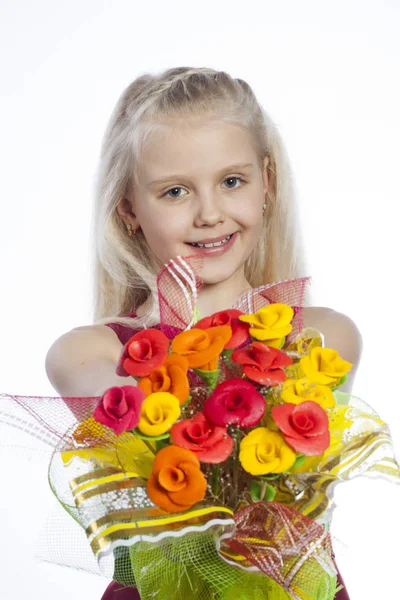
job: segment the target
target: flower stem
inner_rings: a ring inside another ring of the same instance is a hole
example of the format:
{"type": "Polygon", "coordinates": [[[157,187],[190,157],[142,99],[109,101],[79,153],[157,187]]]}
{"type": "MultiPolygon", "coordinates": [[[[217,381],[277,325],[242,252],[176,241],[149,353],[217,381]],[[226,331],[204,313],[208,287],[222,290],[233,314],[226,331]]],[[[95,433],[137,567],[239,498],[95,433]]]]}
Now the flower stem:
{"type": "Polygon", "coordinates": [[[213,466],[212,471],[212,478],[211,489],[214,496],[218,496],[220,488],[219,484],[220,470],[220,466],[221,465],[217,464],[213,466]]]}
{"type": "Polygon", "coordinates": [[[155,456],[157,454],[157,450],[153,448],[149,441],[143,438],[140,439],[144,442],[144,443],[155,456]]]}
{"type": "Polygon", "coordinates": [[[265,495],[265,493],[268,483],[267,481],[263,480],[261,484],[260,491],[260,496],[261,500],[263,500],[265,495]]]}
{"type": "Polygon", "coordinates": [[[239,428],[235,428],[234,433],[233,431],[233,436],[235,443],[234,451],[233,456],[233,479],[232,484],[234,497],[233,498],[232,506],[236,507],[238,503],[238,492],[239,470],[239,460],[240,432],[239,428]]]}

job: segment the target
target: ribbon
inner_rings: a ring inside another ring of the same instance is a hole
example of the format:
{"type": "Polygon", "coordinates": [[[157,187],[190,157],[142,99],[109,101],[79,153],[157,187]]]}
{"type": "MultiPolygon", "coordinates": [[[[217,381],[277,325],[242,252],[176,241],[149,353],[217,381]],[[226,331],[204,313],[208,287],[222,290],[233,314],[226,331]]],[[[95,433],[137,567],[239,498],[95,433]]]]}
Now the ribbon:
{"type": "Polygon", "coordinates": [[[295,598],[317,597],[316,590],[325,586],[327,590],[332,588],[332,580],[337,574],[332,557],[332,551],[330,535],[324,527],[293,509],[276,502],[261,502],[244,507],[235,513],[236,532],[233,537],[224,537],[220,549],[221,556],[228,562],[244,569],[254,571],[254,567],[274,580],[295,598]]]}
{"type": "MultiPolygon", "coordinates": [[[[160,314],[160,328],[170,340],[180,331],[188,329],[196,322],[196,305],[198,294],[204,283],[200,276],[203,260],[197,256],[178,256],[164,265],[157,278],[157,284],[160,314]]],[[[292,322],[292,331],[287,338],[290,343],[303,328],[302,315],[302,309],[304,301],[305,288],[310,281],[310,276],[267,284],[242,293],[233,307],[247,314],[256,312],[264,306],[273,303],[282,303],[287,304],[293,308],[295,313],[292,322]]]]}

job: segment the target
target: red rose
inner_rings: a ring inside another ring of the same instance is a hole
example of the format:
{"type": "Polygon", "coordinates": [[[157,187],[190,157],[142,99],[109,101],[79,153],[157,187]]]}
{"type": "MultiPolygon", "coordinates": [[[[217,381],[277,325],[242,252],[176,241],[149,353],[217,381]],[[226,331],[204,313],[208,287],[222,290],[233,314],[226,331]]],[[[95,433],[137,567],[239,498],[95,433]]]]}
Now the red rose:
{"type": "Polygon", "coordinates": [[[232,309],[218,312],[208,317],[202,319],[196,323],[195,327],[201,329],[207,329],[213,327],[224,325],[229,325],[232,330],[232,336],[223,348],[228,349],[234,349],[244,343],[249,336],[249,329],[250,325],[239,320],[239,316],[243,315],[244,313],[238,310],[232,309]]]}
{"type": "Polygon", "coordinates": [[[140,332],[131,337],[126,343],[123,348],[117,366],[116,373],[121,376],[138,376],[143,377],[149,375],[152,370],[161,366],[167,355],[169,344],[168,338],[160,331],[156,329],[148,329],[140,332]]]}
{"type": "Polygon", "coordinates": [[[195,453],[200,462],[217,464],[224,461],[229,457],[232,452],[233,446],[233,441],[227,432],[226,427],[217,426],[207,420],[203,413],[198,413],[193,419],[180,421],[173,426],[170,432],[173,440],[176,445],[190,450],[195,453]]]}
{"type": "Polygon", "coordinates": [[[204,405],[204,413],[207,419],[216,425],[223,426],[230,424],[234,424],[244,427],[252,427],[259,423],[265,413],[266,405],[264,398],[254,387],[251,383],[243,380],[234,378],[226,381],[218,385],[212,394],[206,401],[204,405]]]}
{"type": "Polygon", "coordinates": [[[94,419],[98,422],[112,428],[117,436],[127,430],[134,429],[139,423],[142,405],[145,395],[143,391],[136,386],[127,385],[119,387],[115,386],[110,388],[102,395],[101,399],[94,412],[94,419]]]}
{"type": "Polygon", "coordinates": [[[272,418],[278,426],[283,434],[286,441],[294,450],[307,456],[320,455],[328,448],[330,444],[329,421],[326,413],[315,401],[307,401],[300,404],[287,403],[272,408],[272,418]]]}
{"type": "Polygon", "coordinates": [[[232,361],[243,365],[243,372],[251,380],[263,385],[271,386],[275,386],[286,380],[286,375],[282,368],[292,365],[292,359],[284,352],[271,346],[267,346],[260,342],[253,342],[250,346],[237,350],[232,355],[232,361]]]}

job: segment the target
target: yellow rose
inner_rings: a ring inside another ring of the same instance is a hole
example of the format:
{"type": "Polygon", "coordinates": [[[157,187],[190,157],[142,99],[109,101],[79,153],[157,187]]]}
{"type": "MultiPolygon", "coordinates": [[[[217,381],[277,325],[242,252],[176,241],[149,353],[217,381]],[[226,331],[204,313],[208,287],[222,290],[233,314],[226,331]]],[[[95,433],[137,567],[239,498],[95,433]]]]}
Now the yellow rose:
{"type": "Polygon", "coordinates": [[[293,309],[288,305],[279,303],[275,303],[266,306],[255,313],[250,315],[243,315],[239,317],[240,320],[250,324],[249,334],[254,338],[271,346],[279,348],[284,337],[286,337],[292,330],[291,322],[294,315],[293,309]]]}
{"type": "Polygon", "coordinates": [[[271,473],[279,473],[289,470],[296,460],[296,454],[292,449],[285,441],[281,432],[272,431],[264,427],[253,429],[243,440],[240,445],[239,459],[244,470],[255,476],[264,475],[271,473]]]}
{"type": "Polygon", "coordinates": [[[142,407],[140,420],[137,428],[146,436],[159,436],[169,431],[180,415],[180,406],[178,398],[167,392],[156,392],[147,396],[143,402],[142,407]]]}
{"type": "Polygon", "coordinates": [[[283,384],[281,394],[282,400],[287,403],[299,404],[306,401],[313,401],[315,402],[324,409],[333,408],[336,403],[332,391],[328,386],[320,385],[310,382],[305,378],[296,380],[294,379],[287,379],[283,384]]]}
{"type": "Polygon", "coordinates": [[[344,361],[334,349],[317,347],[312,349],[309,355],[300,359],[300,366],[302,371],[309,382],[324,385],[335,385],[353,366],[350,362],[344,361]]]}

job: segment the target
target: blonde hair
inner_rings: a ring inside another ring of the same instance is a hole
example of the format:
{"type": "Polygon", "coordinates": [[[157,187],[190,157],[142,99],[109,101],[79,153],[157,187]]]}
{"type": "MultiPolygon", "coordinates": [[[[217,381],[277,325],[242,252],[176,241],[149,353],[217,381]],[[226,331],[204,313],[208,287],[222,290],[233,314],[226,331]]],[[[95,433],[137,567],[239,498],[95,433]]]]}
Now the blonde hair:
{"type": "Polygon", "coordinates": [[[262,236],[245,265],[245,274],[252,287],[303,275],[303,255],[294,192],[293,177],[282,139],[274,123],[258,102],[249,84],[241,79],[235,79],[225,72],[207,68],[192,68],[182,67],[169,69],[159,75],[144,74],[132,82],[121,95],[112,114],[103,139],[94,200],[92,224],[94,285],[94,324],[103,324],[111,321],[135,328],[155,324],[159,317],[156,278],[151,266],[148,246],[142,233],[129,237],[124,223],[117,211],[117,204],[128,195],[132,186],[136,181],[141,151],[155,130],[169,119],[179,117],[206,117],[245,126],[252,134],[258,154],[261,169],[264,157],[268,156],[269,186],[262,236]],[[149,299],[149,312],[141,318],[123,317],[139,307],[149,299]]]}

